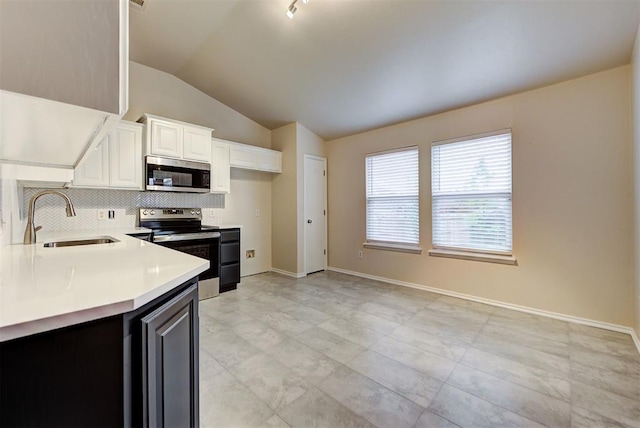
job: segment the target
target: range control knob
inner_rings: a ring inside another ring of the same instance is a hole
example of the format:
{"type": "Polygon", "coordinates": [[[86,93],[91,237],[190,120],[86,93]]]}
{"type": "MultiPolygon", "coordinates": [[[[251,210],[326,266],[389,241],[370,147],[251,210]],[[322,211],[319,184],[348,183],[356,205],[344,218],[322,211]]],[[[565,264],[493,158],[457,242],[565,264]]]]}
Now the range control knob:
{"type": "Polygon", "coordinates": [[[199,215],[201,214],[201,211],[200,210],[196,210],[196,214],[199,215]]]}
{"type": "Polygon", "coordinates": [[[190,213],[192,215],[194,215],[196,213],[195,210],[191,210],[190,213]]]}
{"type": "Polygon", "coordinates": [[[147,215],[148,214],[148,210],[144,210],[143,213],[143,215],[147,215]]]}
{"type": "Polygon", "coordinates": [[[151,215],[155,215],[155,211],[153,210],[151,210],[150,213],[151,215]]]}

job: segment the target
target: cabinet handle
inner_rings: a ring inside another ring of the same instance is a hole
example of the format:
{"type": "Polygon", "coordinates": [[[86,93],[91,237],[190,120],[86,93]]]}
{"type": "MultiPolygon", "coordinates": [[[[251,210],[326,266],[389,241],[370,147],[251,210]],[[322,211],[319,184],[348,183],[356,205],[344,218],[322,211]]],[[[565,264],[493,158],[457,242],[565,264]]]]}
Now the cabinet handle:
{"type": "Polygon", "coordinates": [[[307,223],[311,224],[313,222],[311,221],[313,220],[309,219],[308,218],[307,223]]]}

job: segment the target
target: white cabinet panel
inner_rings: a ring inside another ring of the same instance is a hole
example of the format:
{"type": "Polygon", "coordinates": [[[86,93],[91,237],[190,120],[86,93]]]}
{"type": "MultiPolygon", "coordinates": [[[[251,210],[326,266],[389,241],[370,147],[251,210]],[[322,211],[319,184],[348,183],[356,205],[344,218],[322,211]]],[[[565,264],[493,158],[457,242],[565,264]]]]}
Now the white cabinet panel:
{"type": "Polygon", "coordinates": [[[211,193],[230,193],[230,145],[221,140],[213,139],[212,146],[211,169],[211,193]]]}
{"type": "Polygon", "coordinates": [[[161,155],[172,157],[181,158],[183,150],[183,130],[182,126],[176,124],[154,120],[150,121],[151,144],[150,151],[152,154],[161,155]]]}
{"type": "Polygon", "coordinates": [[[114,128],[86,158],[75,170],[73,187],[112,188],[118,188],[142,190],[142,131],[143,125],[135,123],[121,121],[114,128]]]}
{"type": "Polygon", "coordinates": [[[142,125],[133,123],[125,123],[123,122],[114,129],[109,136],[110,181],[109,182],[110,187],[127,188],[142,190],[142,125]]]}
{"type": "Polygon", "coordinates": [[[278,173],[282,172],[281,163],[281,152],[239,143],[231,143],[230,150],[230,163],[231,167],[278,173]]]}
{"type": "Polygon", "coordinates": [[[108,137],[105,137],[91,153],[86,158],[84,162],[75,169],[74,178],[74,186],[103,187],[108,187],[109,183],[109,150],[108,137]]]}
{"type": "Polygon", "coordinates": [[[281,161],[282,157],[280,152],[275,151],[271,150],[261,150],[258,154],[258,169],[263,171],[278,172],[278,173],[282,172],[281,161]]]}
{"type": "Polygon", "coordinates": [[[189,127],[184,126],[183,129],[183,158],[186,159],[206,162],[210,162],[211,156],[211,131],[203,128],[189,127]]]}
{"type": "Polygon", "coordinates": [[[258,169],[258,156],[257,152],[254,147],[248,145],[240,144],[232,144],[230,151],[230,165],[234,167],[248,169],[258,169]]]}
{"type": "Polygon", "coordinates": [[[213,129],[161,117],[149,114],[145,114],[140,120],[147,125],[146,136],[146,155],[152,155],[163,156],[209,163],[211,160],[211,134],[213,129]]]}

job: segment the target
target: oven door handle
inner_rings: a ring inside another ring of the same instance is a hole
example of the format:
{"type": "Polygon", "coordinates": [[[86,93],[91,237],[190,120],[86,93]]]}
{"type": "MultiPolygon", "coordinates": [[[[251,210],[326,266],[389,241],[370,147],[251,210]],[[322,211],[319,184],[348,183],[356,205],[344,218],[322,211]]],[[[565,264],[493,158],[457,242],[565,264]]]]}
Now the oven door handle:
{"type": "Polygon", "coordinates": [[[220,238],[221,235],[220,232],[203,232],[201,233],[178,234],[166,235],[154,235],[153,240],[154,243],[168,242],[187,241],[205,240],[210,239],[220,238]]]}

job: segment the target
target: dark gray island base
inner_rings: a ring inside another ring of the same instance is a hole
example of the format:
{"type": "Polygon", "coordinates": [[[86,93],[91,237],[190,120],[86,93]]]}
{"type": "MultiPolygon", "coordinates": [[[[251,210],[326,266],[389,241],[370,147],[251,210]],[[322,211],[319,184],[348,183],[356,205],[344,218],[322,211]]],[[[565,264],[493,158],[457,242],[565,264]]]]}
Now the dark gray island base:
{"type": "Polygon", "coordinates": [[[131,312],[16,339],[0,343],[0,427],[197,427],[199,423],[198,392],[198,280],[194,278],[160,297],[131,312]]]}

